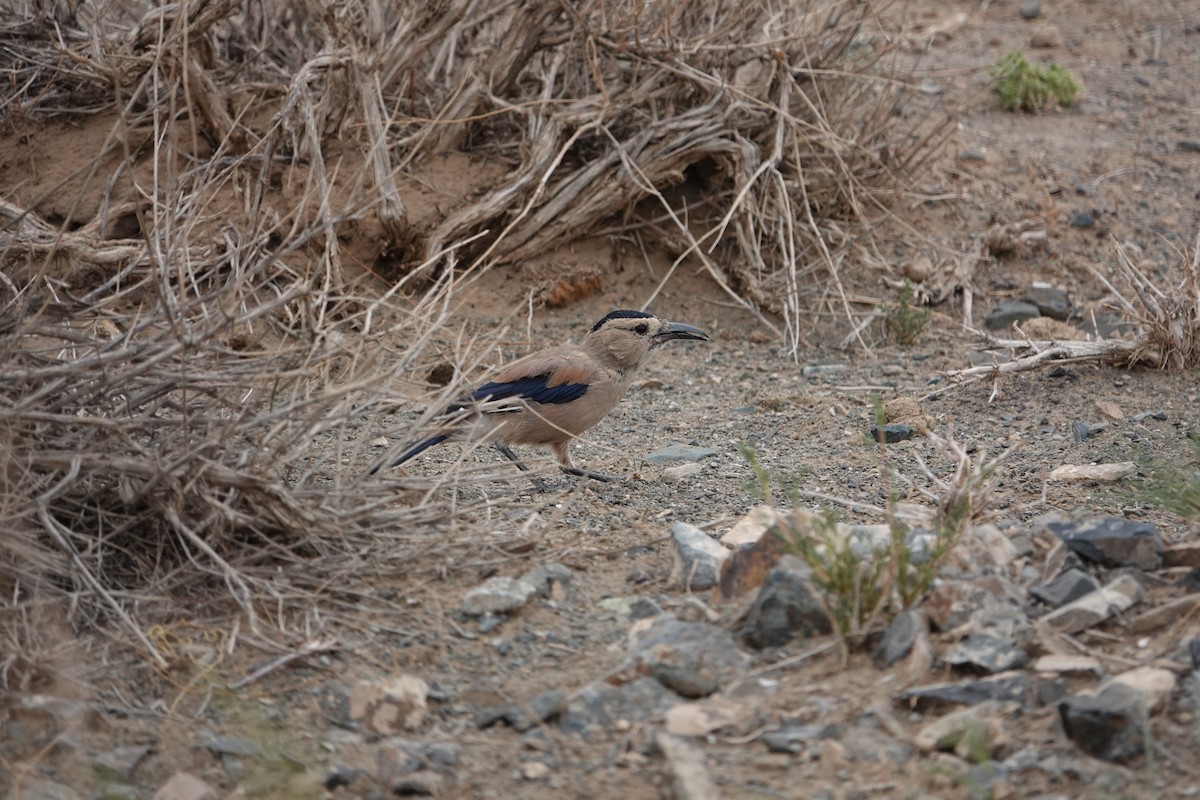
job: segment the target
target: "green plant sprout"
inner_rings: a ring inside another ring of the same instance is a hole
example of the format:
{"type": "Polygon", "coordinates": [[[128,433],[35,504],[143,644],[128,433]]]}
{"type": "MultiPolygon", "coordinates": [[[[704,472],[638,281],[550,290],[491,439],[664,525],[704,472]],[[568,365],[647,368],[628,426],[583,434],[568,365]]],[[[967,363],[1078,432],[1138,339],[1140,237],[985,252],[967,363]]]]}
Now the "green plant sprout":
{"type": "Polygon", "coordinates": [[[1062,66],[1052,63],[1045,67],[1032,65],[1020,51],[1010,51],[997,62],[990,72],[995,80],[994,90],[1000,97],[1002,108],[1006,111],[1023,111],[1035,113],[1058,106],[1068,106],[1074,103],[1079,90],[1078,82],[1072,74],[1062,66]]]}
{"type": "Polygon", "coordinates": [[[885,313],[884,322],[892,338],[898,343],[906,346],[914,344],[918,339],[929,321],[931,315],[928,309],[913,306],[914,290],[911,281],[905,278],[899,292],[896,306],[885,313]]]}

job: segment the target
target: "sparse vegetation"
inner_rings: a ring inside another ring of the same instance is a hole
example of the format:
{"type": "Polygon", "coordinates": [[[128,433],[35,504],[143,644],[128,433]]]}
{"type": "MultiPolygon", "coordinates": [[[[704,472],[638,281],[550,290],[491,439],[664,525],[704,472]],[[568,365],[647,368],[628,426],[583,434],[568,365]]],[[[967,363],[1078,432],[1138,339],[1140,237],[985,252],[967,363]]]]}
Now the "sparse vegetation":
{"type": "Polygon", "coordinates": [[[1022,111],[1035,113],[1056,107],[1073,105],[1079,89],[1078,82],[1068,70],[1054,62],[1044,67],[1033,64],[1019,51],[1011,51],[1001,58],[990,72],[995,80],[994,91],[999,95],[1002,107],[1005,111],[1022,111]]]}
{"type": "Polygon", "coordinates": [[[911,280],[905,278],[899,291],[895,305],[888,308],[883,320],[891,336],[897,343],[907,346],[915,344],[928,323],[931,313],[928,309],[913,305],[915,293],[911,280]]]}
{"type": "Polygon", "coordinates": [[[1154,479],[1146,490],[1146,498],[1154,504],[1172,511],[1185,519],[1200,524],[1200,431],[1189,431],[1194,455],[1192,462],[1182,468],[1173,464],[1151,464],[1150,468],[1154,474],[1154,479]]]}
{"type": "MultiPolygon", "coordinates": [[[[887,623],[895,613],[920,601],[930,590],[951,551],[988,510],[991,475],[1004,456],[986,462],[982,454],[973,461],[956,441],[930,436],[957,464],[952,480],[939,479],[918,456],[918,461],[932,489],[917,489],[934,507],[928,530],[917,532],[898,516],[899,497],[889,491],[886,513],[887,536],[873,538],[861,529],[839,524],[833,513],[813,514],[801,511],[781,515],[779,528],[786,550],[802,558],[813,571],[812,581],[823,593],[835,630],[843,637],[859,637],[887,623]]],[[[771,503],[774,498],[771,483],[778,478],[760,465],[753,450],[743,445],[741,449],[755,476],[758,496],[771,503]]],[[[880,468],[885,484],[894,485],[898,480],[881,445],[880,468]]],[[[793,492],[789,499],[794,507],[800,497],[793,492]]]]}

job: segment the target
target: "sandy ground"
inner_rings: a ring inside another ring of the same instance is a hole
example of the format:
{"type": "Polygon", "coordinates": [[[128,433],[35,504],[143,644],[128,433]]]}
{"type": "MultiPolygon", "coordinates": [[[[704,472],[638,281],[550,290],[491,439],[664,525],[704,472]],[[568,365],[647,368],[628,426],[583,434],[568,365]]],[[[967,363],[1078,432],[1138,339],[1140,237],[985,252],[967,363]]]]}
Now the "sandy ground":
{"type": "MultiPolygon", "coordinates": [[[[1158,469],[1192,459],[1187,433],[1200,427],[1200,390],[1195,375],[1120,370],[1085,362],[955,386],[946,372],[968,366],[980,342],[962,328],[961,295],[937,308],[928,329],[913,347],[890,342],[877,322],[864,331],[864,345],[836,346],[850,327],[839,308],[814,313],[808,346],[796,363],[751,315],[732,307],[712,281],[688,268],[674,276],[650,310],[709,330],[712,342],[679,344],[659,356],[619,407],[572,449],[579,465],[623,476],[612,484],[561,477],[546,460],[539,462],[552,491],[537,494],[519,477],[464,491],[464,504],[486,492],[496,509],[446,522],[445,536],[467,540],[480,531],[511,535],[514,547],[491,549],[464,563],[422,565],[422,574],[373,588],[404,599],[412,613],[353,646],[296,663],[234,697],[208,702],[133,658],[74,674],[111,710],[127,700],[127,714],[79,735],[77,746],[32,760],[32,772],[55,776],[85,792],[95,784],[78,757],[140,742],[154,747],[132,778],[145,798],[176,770],[188,769],[228,793],[239,780],[199,742],[207,732],[254,738],[266,720],[282,726],[282,749],[318,775],[365,746],[336,727],[321,701],[323,686],[405,672],[421,676],[446,694],[410,739],[460,742],[463,754],[443,797],[661,797],[666,792],[663,763],[647,750],[648,731],[636,725],[584,740],[549,726],[536,738],[499,726],[476,731],[472,712],[503,699],[526,699],[551,687],[572,691],[604,676],[622,661],[629,622],[599,606],[606,597],[639,596],[678,611],[688,600],[671,582],[670,524],[680,519],[718,533],[758,503],[739,444],[748,443],[785,486],[875,506],[887,498],[878,449],[866,440],[877,398],[918,397],[937,429],[993,453],[1016,447],[995,479],[994,513],[1005,526],[1018,526],[1049,510],[1113,514],[1155,522],[1171,542],[1193,539],[1197,531],[1138,496],[1158,469]],[[513,575],[547,561],[569,565],[575,575],[564,597],[533,603],[489,633],[453,615],[464,591],[492,574],[513,575]],[[1062,463],[1136,461],[1139,474],[1119,484],[1064,484],[1047,478],[1062,463]],[[672,484],[644,456],[676,442],[714,449],[698,474],[672,484]],[[1073,423],[1104,424],[1102,432],[1079,443],[1071,434],[1073,423]],[[549,767],[530,780],[520,766],[533,760],[549,767]],[[811,376],[802,367],[831,364],[845,369],[811,376]],[[1121,410],[1123,419],[1108,419],[1097,404],[1121,410]]],[[[974,276],[974,320],[1039,279],[1068,290],[1079,316],[1098,308],[1107,292],[1087,267],[1110,272],[1116,242],[1130,242],[1165,284],[1200,229],[1200,155],[1178,143],[1200,140],[1200,14],[1188,3],[1046,2],[1038,19],[1022,19],[1016,2],[927,4],[917,13],[931,25],[959,20],[925,52],[916,53],[931,89],[925,101],[958,109],[961,125],[950,149],[919,190],[941,200],[912,199],[933,259],[946,257],[995,222],[1033,221],[1048,233],[1045,242],[992,263],[974,276]],[[988,90],[990,65],[1037,34],[1049,36],[1052,48],[1027,50],[1035,60],[1053,58],[1081,76],[1086,91],[1077,107],[1039,116],[1002,114],[988,90]],[[1094,214],[1094,228],[1069,227],[1076,211],[1094,214]],[[982,161],[959,158],[983,149],[982,161]]],[[[892,702],[890,680],[857,651],[845,659],[835,648],[775,672],[755,704],[754,725],[699,740],[712,772],[728,797],[974,797],[962,765],[937,757],[893,761],[849,746],[828,747],[820,759],[771,753],[754,740],[755,729],[787,719],[854,726],[869,708],[886,708],[911,733],[920,721],[892,702]]],[[[506,361],[545,344],[573,340],[612,308],[640,308],[667,272],[672,254],[619,254],[604,240],[583,242],[518,269],[497,270],[481,280],[459,310],[464,331],[485,334],[504,329],[500,353],[506,361]],[[557,309],[524,310],[537,277],[563,264],[599,267],[596,292],[557,309]]],[[[1058,729],[1053,709],[1038,709],[1010,723],[1012,738],[1084,765],[1053,780],[1039,773],[992,790],[1006,797],[1192,797],[1200,753],[1190,701],[1180,693],[1152,730],[1171,756],[1117,767],[1081,758],[1058,729]]],[[[86,149],[87,125],[42,128],[0,166],[0,189],[21,198],[60,180],[73,152],[86,149]]],[[[1082,639],[1083,646],[1136,662],[1177,655],[1178,644],[1200,633],[1200,622],[1185,619],[1165,637],[1139,643],[1118,628],[1082,639]]],[[[432,164],[410,196],[436,208],[436,190],[452,194],[481,164],[455,157],[432,164]]],[[[919,439],[890,447],[887,458],[901,474],[918,477],[917,454],[944,475],[950,464],[931,445],[919,439]]],[[[434,474],[460,451],[449,444],[410,464],[413,474],[434,474]]],[[[802,642],[756,656],[756,668],[778,663],[814,645],[802,642]]],[[[222,665],[234,677],[256,659],[244,653],[222,665]]],[[[366,236],[349,246],[365,266],[373,262],[366,236]]],[[[397,389],[420,407],[425,389],[416,383],[397,389]]],[[[404,420],[403,415],[362,430],[370,438],[404,420]]],[[[495,453],[483,449],[470,457],[508,469],[495,453]]],[[[863,283],[867,296],[891,297],[891,288],[863,283]]],[[[898,248],[892,255],[898,268],[919,253],[898,248]]],[[[360,781],[336,796],[371,796],[360,781]]],[[[871,517],[837,507],[844,520],[871,517]]]]}

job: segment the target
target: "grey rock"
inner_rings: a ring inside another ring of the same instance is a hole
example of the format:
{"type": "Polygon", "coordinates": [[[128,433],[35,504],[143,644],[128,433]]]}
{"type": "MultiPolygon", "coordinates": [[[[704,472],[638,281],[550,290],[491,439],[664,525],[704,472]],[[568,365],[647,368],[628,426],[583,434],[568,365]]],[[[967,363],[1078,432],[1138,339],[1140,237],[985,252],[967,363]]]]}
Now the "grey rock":
{"type": "Polygon", "coordinates": [[[822,365],[807,365],[801,368],[801,372],[804,377],[837,377],[849,370],[848,366],[844,364],[824,364],[822,365]]]}
{"type": "Polygon", "coordinates": [[[1087,440],[1094,432],[1092,428],[1085,423],[1077,421],[1072,424],[1072,436],[1075,442],[1081,443],[1087,440]]]}
{"type": "Polygon", "coordinates": [[[672,444],[645,457],[645,461],[653,464],[675,462],[697,462],[718,455],[717,451],[713,449],[695,446],[679,444],[672,444]]]}
{"type": "Polygon", "coordinates": [[[898,741],[881,730],[869,727],[855,726],[845,731],[839,740],[853,762],[864,762],[905,764],[912,756],[914,748],[898,741]]]}
{"type": "Polygon", "coordinates": [[[1019,14],[1023,19],[1030,20],[1040,17],[1041,13],[1041,4],[1040,0],[1023,0],[1019,8],[1019,14]]]}
{"type": "Polygon", "coordinates": [[[1098,582],[1090,575],[1078,569],[1068,569],[1047,583],[1031,588],[1029,592],[1032,596],[1053,608],[1057,609],[1099,588],[1098,582]]]}
{"type": "Polygon", "coordinates": [[[53,781],[35,778],[25,778],[11,788],[4,796],[6,800],[80,800],[80,795],[71,788],[53,781]]]}
{"type": "Polygon", "coordinates": [[[998,575],[974,576],[970,579],[942,579],[928,597],[922,608],[932,626],[941,631],[949,631],[969,622],[973,625],[972,630],[997,630],[1009,632],[1011,639],[1021,644],[1029,625],[1023,606],[1025,599],[1024,592],[1012,582],[998,575]],[[1023,633],[1021,637],[1014,635],[1019,631],[1023,633]]]}
{"type": "Polygon", "coordinates": [[[77,746],[75,736],[85,731],[102,731],[107,729],[107,723],[91,704],[85,701],[45,694],[27,694],[17,693],[7,705],[0,731],[5,736],[0,747],[0,754],[9,757],[26,758],[42,752],[71,750],[77,746]]]}
{"type": "Polygon", "coordinates": [[[1164,546],[1161,534],[1153,524],[1118,517],[1104,517],[1065,521],[1047,522],[1047,528],[1065,542],[1075,553],[1088,560],[1110,568],[1129,566],[1148,571],[1161,568],[1164,546]]]}
{"type": "Polygon", "coordinates": [[[95,756],[95,769],[101,776],[124,783],[128,783],[134,771],[144,758],[152,752],[152,748],[144,745],[121,746],[95,756]]]}
{"type": "MultiPolygon", "coordinates": [[[[1011,643],[1020,649],[1028,651],[1036,640],[1036,631],[1024,607],[1019,590],[1015,591],[1016,601],[1011,594],[1006,599],[987,602],[980,608],[976,609],[971,616],[972,630],[977,633],[987,634],[1011,643]]],[[[992,580],[994,577],[982,580],[992,580]]]]}
{"type": "Polygon", "coordinates": [[[345,685],[337,681],[329,681],[315,688],[313,692],[322,711],[334,724],[344,729],[353,730],[359,729],[359,725],[350,715],[349,691],[345,685]]]}
{"type": "Polygon", "coordinates": [[[1187,645],[1189,657],[1191,661],[1193,671],[1200,671],[1200,637],[1194,637],[1188,641],[1187,645]]]}
{"type": "Polygon", "coordinates": [[[954,646],[946,656],[944,661],[953,666],[967,666],[983,670],[989,673],[999,673],[1024,667],[1029,661],[1029,655],[1010,641],[999,637],[983,633],[974,633],[954,646]]]}
{"type": "Polygon", "coordinates": [[[1097,336],[1101,338],[1110,338],[1135,332],[1135,325],[1116,313],[1108,313],[1100,311],[1088,314],[1080,325],[1080,329],[1086,334],[1097,336]]]}
{"type": "Polygon", "coordinates": [[[257,743],[251,740],[225,736],[212,736],[206,740],[204,746],[216,755],[227,755],[247,757],[259,756],[262,750],[257,743]]]}
{"type": "Polygon", "coordinates": [[[1092,228],[1095,224],[1095,220],[1092,214],[1084,211],[1075,211],[1072,215],[1069,221],[1069,226],[1075,228],[1092,228]]]}
{"type": "Polygon", "coordinates": [[[1145,590],[1137,580],[1128,575],[1122,575],[1104,586],[1061,607],[1043,617],[1042,621],[1053,629],[1071,633],[1076,633],[1100,623],[1140,602],[1144,595],[1145,590]]]}
{"type": "Polygon", "coordinates": [[[652,678],[641,677],[617,687],[601,681],[587,685],[571,698],[561,718],[560,727],[570,732],[582,734],[598,732],[606,736],[620,723],[632,723],[649,722],[679,702],[679,697],[652,678]]]}
{"type": "Polygon", "coordinates": [[[750,656],[739,648],[730,632],[717,626],[699,622],[686,622],[669,615],[665,615],[633,635],[633,652],[628,666],[634,674],[651,676],[668,688],[685,697],[703,697],[711,694],[740,676],[749,664],[750,656]]]}
{"type": "Polygon", "coordinates": [[[764,733],[761,739],[771,752],[798,753],[806,749],[813,749],[813,744],[819,740],[833,738],[836,729],[828,725],[820,725],[802,724],[792,721],[786,721],[775,730],[764,733]]]}
{"type": "Polygon", "coordinates": [[[965,782],[968,788],[967,797],[971,800],[991,800],[995,795],[996,786],[1008,780],[1008,773],[1002,764],[991,760],[987,760],[981,763],[972,764],[968,772],[965,782]]]}
{"type": "Polygon", "coordinates": [[[874,658],[877,667],[884,669],[908,656],[919,636],[928,632],[924,616],[919,610],[909,609],[897,615],[892,621],[875,651],[874,658]]]}
{"type": "Polygon", "coordinates": [[[564,587],[570,584],[574,575],[573,571],[563,564],[551,562],[539,565],[522,574],[519,579],[533,587],[537,596],[545,597],[549,594],[552,583],[557,583],[564,587]]]}
{"type": "Polygon", "coordinates": [[[910,702],[917,710],[922,711],[940,706],[975,705],[991,700],[1016,703],[1021,706],[1026,705],[1030,689],[1028,677],[1022,672],[1007,672],[976,680],[930,684],[909,689],[899,694],[899,699],[910,702]]]}
{"type": "Polygon", "coordinates": [[[660,729],[654,735],[654,743],[657,750],[666,760],[671,784],[670,796],[684,800],[719,800],[722,794],[707,765],[704,751],[687,739],[660,729]]]}
{"type": "Polygon", "coordinates": [[[958,159],[964,161],[987,161],[987,148],[975,148],[963,151],[958,154],[958,159]]]}
{"type": "Polygon", "coordinates": [[[461,610],[466,614],[476,616],[492,613],[508,612],[520,609],[536,592],[535,587],[521,580],[507,576],[495,576],[471,590],[464,597],[461,610]]]}
{"type": "Polygon", "coordinates": [[[909,552],[909,562],[914,565],[923,565],[931,559],[936,550],[938,543],[938,536],[936,532],[924,527],[919,527],[911,530],[905,535],[905,544],[909,552]]]}
{"type": "Polygon", "coordinates": [[[740,632],[740,637],[748,644],[756,648],[777,647],[797,637],[809,638],[830,633],[832,628],[827,612],[815,589],[806,579],[804,575],[784,563],[770,571],[764,582],[740,632]]]}
{"type": "Polygon", "coordinates": [[[1068,294],[1065,290],[1042,283],[1033,283],[1020,299],[1037,307],[1042,316],[1050,317],[1057,320],[1064,321],[1070,316],[1071,304],[1068,294]]]}
{"type": "Polygon", "coordinates": [[[462,745],[452,742],[434,742],[422,744],[421,753],[430,765],[439,768],[446,768],[456,766],[460,759],[462,751],[462,745]]]}
{"type": "Polygon", "coordinates": [[[631,616],[632,608],[641,598],[631,595],[626,596],[606,597],[599,601],[596,605],[599,608],[617,615],[621,617],[627,617],[631,616]]]}
{"type": "Polygon", "coordinates": [[[716,584],[722,564],[732,553],[702,530],[686,523],[679,521],[674,523],[671,529],[671,535],[674,546],[674,563],[671,575],[672,583],[686,590],[704,590],[710,588],[716,584]]]}
{"type": "Polygon", "coordinates": [[[1082,750],[1095,757],[1114,762],[1123,762],[1140,755],[1144,750],[1148,721],[1144,700],[1136,690],[1115,682],[1095,695],[1073,695],[1061,702],[1058,708],[1064,731],[1082,750]]]}
{"type": "Polygon", "coordinates": [[[911,439],[918,435],[916,429],[909,425],[901,423],[895,423],[882,426],[872,425],[870,429],[871,436],[875,441],[887,444],[892,444],[911,439]]]}
{"type": "Polygon", "coordinates": [[[1195,152],[1200,153],[1200,141],[1196,140],[1179,140],[1177,143],[1177,148],[1182,151],[1189,152],[1195,152]]]}
{"type": "Polygon", "coordinates": [[[637,620],[657,617],[663,613],[661,607],[653,600],[649,598],[641,597],[635,600],[629,608],[628,615],[631,620],[637,620]]]}
{"type": "Polygon", "coordinates": [[[488,727],[502,720],[519,732],[525,732],[541,722],[550,721],[560,716],[567,706],[568,697],[565,691],[556,689],[541,693],[525,703],[511,703],[480,710],[476,716],[476,725],[480,728],[488,727]]]}
{"type": "Polygon", "coordinates": [[[166,783],[162,785],[154,795],[152,800],[216,800],[217,794],[205,781],[188,773],[180,771],[173,774],[166,783]]]}
{"type": "Polygon", "coordinates": [[[399,796],[438,796],[444,793],[447,780],[444,775],[432,770],[419,770],[399,777],[387,784],[390,788],[392,794],[399,796]]]}
{"type": "Polygon", "coordinates": [[[442,794],[453,777],[452,769],[460,759],[462,747],[458,744],[445,742],[427,743],[396,738],[388,738],[375,745],[375,779],[392,794],[404,796],[425,796],[442,794]]]}
{"type": "Polygon", "coordinates": [[[322,780],[323,787],[329,791],[348,787],[363,776],[362,771],[343,764],[336,764],[326,772],[322,780]]]}
{"type": "Polygon", "coordinates": [[[1182,575],[1175,583],[1176,586],[1184,591],[1200,591],[1200,566],[1195,566],[1182,575]]]}
{"type": "Polygon", "coordinates": [[[1049,706],[1057,704],[1067,695],[1069,687],[1067,679],[1062,675],[1046,678],[1037,678],[1034,690],[1035,702],[1040,706],[1049,706]]]}
{"type": "Polygon", "coordinates": [[[1030,46],[1036,48],[1052,48],[1061,47],[1064,43],[1063,35],[1057,26],[1052,24],[1048,24],[1040,27],[1031,34],[1029,41],[1030,46]]]}
{"type": "Polygon", "coordinates": [[[1020,300],[1009,300],[999,304],[992,309],[985,319],[984,324],[988,329],[997,330],[1008,330],[1014,322],[1019,322],[1041,316],[1037,306],[1020,300]]]}
{"type": "Polygon", "coordinates": [[[677,483],[700,474],[703,470],[702,464],[694,462],[669,466],[664,469],[661,476],[661,480],[666,483],[677,483]]]}

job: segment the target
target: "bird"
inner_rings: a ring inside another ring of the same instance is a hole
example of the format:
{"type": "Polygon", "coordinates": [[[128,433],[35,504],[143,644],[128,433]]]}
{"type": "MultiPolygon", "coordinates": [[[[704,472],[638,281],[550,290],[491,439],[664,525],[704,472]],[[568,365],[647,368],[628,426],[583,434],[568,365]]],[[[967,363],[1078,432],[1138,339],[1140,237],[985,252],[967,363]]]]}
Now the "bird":
{"type": "MultiPolygon", "coordinates": [[[[571,441],[601,421],[619,402],[635,378],[638,369],[652,352],[671,340],[710,340],[707,332],[687,324],[666,321],[644,311],[616,309],[594,324],[578,345],[563,344],[536,351],[504,367],[468,395],[451,404],[442,414],[441,430],[411,446],[389,466],[397,467],[432,447],[448,440],[468,440],[491,443],[522,471],[529,469],[509,447],[514,444],[549,446],[564,473],[601,480],[616,480],[612,476],[575,467],[568,450],[571,441]]],[[[380,464],[371,470],[372,475],[384,465],[380,464]]]]}

